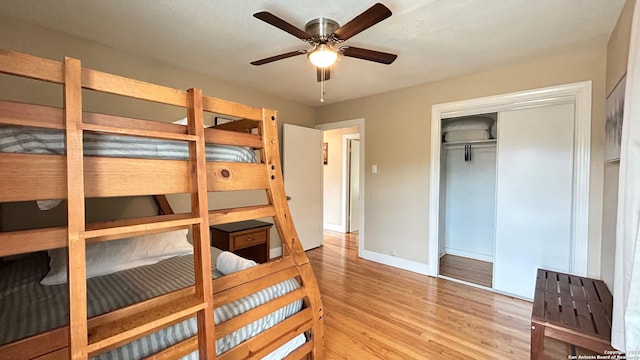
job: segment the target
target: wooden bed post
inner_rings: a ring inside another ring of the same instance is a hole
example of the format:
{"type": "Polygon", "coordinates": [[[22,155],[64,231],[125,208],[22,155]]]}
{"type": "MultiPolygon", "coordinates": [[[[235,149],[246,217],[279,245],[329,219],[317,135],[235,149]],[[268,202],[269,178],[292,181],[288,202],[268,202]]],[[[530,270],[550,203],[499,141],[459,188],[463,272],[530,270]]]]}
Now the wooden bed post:
{"type": "Polygon", "coordinates": [[[263,118],[260,130],[264,142],[262,157],[267,165],[269,180],[269,186],[267,193],[269,201],[277,210],[274,216],[276,226],[282,242],[283,254],[287,254],[286,249],[295,262],[300,272],[300,278],[308,293],[305,304],[312,309],[314,324],[311,333],[313,344],[313,359],[323,359],[323,311],[319,288],[310,263],[299,240],[286,198],[278,145],[277,118],[277,111],[263,109],[263,118]]]}
{"type": "Polygon", "coordinates": [[[81,83],[81,65],[79,60],[65,57],[64,64],[64,113],[66,132],[66,166],[68,209],[68,224],[67,228],[68,244],[68,265],[67,269],[70,311],[69,315],[70,355],[72,359],[87,359],[88,355],[87,350],[88,341],[86,295],[86,275],[85,242],[84,234],[85,228],[85,209],[83,155],[82,100],[81,83]]]}
{"type": "Polygon", "coordinates": [[[201,89],[189,89],[187,98],[188,104],[188,133],[197,137],[196,141],[189,142],[189,157],[191,184],[191,200],[192,214],[200,218],[200,222],[192,226],[194,249],[194,267],[196,295],[206,304],[203,310],[199,311],[197,316],[199,353],[201,359],[216,359],[213,295],[211,272],[208,205],[207,178],[203,113],[202,93],[201,89]]]}

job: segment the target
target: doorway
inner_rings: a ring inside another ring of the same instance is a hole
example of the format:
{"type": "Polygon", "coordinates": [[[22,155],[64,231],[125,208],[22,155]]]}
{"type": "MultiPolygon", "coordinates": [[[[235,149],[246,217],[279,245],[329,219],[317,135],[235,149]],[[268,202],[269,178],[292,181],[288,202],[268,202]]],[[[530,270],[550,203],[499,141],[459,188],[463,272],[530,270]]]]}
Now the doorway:
{"type": "Polygon", "coordinates": [[[347,178],[348,198],[346,211],[347,215],[346,221],[347,223],[346,229],[348,233],[357,233],[360,227],[359,223],[360,203],[360,189],[359,191],[360,173],[359,169],[360,161],[360,148],[359,133],[345,135],[348,144],[345,149],[347,153],[346,157],[348,162],[347,167],[347,178]]]}
{"type": "Polygon", "coordinates": [[[364,119],[356,119],[319,125],[315,127],[324,132],[324,147],[326,154],[326,160],[323,173],[323,186],[324,230],[346,234],[357,234],[358,254],[362,251],[364,240],[364,177],[362,176],[364,168],[364,119]]]}

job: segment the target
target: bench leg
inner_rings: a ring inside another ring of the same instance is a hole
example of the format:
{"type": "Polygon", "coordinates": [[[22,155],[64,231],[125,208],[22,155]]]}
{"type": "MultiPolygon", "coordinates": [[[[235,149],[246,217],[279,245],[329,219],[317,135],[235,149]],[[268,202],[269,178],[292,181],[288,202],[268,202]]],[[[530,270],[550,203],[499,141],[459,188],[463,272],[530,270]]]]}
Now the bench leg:
{"type": "Polygon", "coordinates": [[[531,343],[530,360],[544,360],[544,326],[539,324],[531,323],[531,343]]]}

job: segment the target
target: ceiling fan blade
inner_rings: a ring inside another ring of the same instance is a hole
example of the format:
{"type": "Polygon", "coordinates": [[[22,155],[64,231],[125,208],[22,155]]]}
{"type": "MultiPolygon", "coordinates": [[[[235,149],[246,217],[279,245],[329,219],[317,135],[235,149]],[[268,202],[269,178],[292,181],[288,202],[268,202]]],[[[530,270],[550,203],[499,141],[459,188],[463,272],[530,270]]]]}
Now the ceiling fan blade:
{"type": "Polygon", "coordinates": [[[303,40],[307,40],[312,37],[304,31],[287,22],[276,16],[266,11],[263,11],[253,14],[254,17],[259,19],[290,34],[303,40]]]}
{"type": "Polygon", "coordinates": [[[317,76],[317,80],[318,82],[330,80],[330,68],[322,68],[318,67],[316,68],[317,76]]]}
{"type": "Polygon", "coordinates": [[[255,66],[261,65],[279,60],[280,60],[295,56],[305,54],[307,53],[307,50],[298,50],[290,52],[262,59],[251,62],[252,65],[257,65],[255,66]]]}
{"type": "Polygon", "coordinates": [[[396,54],[387,53],[373,50],[348,46],[345,46],[340,49],[343,55],[348,57],[352,57],[385,64],[390,64],[394,62],[397,57],[396,54]]]}
{"type": "Polygon", "coordinates": [[[380,3],[377,3],[344,25],[337,29],[334,33],[338,40],[344,41],[361,32],[366,29],[391,16],[392,12],[384,5],[380,3]]]}

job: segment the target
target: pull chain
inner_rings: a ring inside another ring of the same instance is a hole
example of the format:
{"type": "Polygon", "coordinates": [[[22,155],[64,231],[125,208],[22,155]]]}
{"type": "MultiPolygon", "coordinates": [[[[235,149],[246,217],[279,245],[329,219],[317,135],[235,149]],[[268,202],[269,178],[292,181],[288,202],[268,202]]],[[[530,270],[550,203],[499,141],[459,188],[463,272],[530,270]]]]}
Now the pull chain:
{"type": "Polygon", "coordinates": [[[325,96],[324,88],[325,72],[325,68],[322,68],[321,71],[321,91],[320,102],[323,103],[324,101],[324,94],[325,96]]]}

